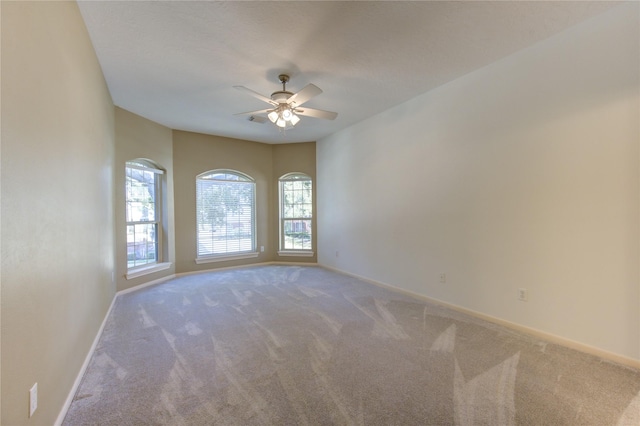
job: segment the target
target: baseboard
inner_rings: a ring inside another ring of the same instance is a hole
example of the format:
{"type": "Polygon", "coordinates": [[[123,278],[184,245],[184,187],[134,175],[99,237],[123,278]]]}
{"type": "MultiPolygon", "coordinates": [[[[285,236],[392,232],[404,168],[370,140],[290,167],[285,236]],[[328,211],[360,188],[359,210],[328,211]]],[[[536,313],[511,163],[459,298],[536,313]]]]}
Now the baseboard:
{"type": "Polygon", "coordinates": [[[453,304],[434,298],[362,276],[355,274],[336,268],[318,263],[318,266],[353,277],[386,289],[421,299],[492,323],[497,324],[522,333],[581,352],[601,358],[604,360],[636,369],[640,369],[640,360],[632,358],[595,347],[557,335],[492,316],[453,304]]]}
{"type": "Polygon", "coordinates": [[[317,262],[296,262],[278,261],[274,261],[269,263],[272,265],[295,266],[311,266],[315,267],[319,266],[317,262]]]}
{"type": "Polygon", "coordinates": [[[68,410],[69,409],[82,380],[91,359],[94,353],[108,319],[117,299],[117,295],[115,295],[112,300],[110,305],[106,313],[90,348],[81,367],[64,404],[54,424],[56,426],[60,426],[64,420],[68,410]]]}
{"type": "Polygon", "coordinates": [[[240,269],[254,267],[273,265],[302,266],[318,266],[318,263],[306,262],[295,262],[273,261],[263,262],[251,264],[230,266],[228,267],[213,268],[201,270],[178,273],[167,276],[126,289],[117,292],[116,296],[140,290],[140,289],[151,286],[156,285],[174,278],[191,275],[207,273],[226,270],[240,269]]]}
{"type": "Polygon", "coordinates": [[[178,275],[172,274],[165,277],[160,278],[144,283],[125,289],[121,290],[116,293],[116,297],[120,295],[125,294],[139,290],[143,288],[155,285],[166,281],[174,278],[178,275]]]}
{"type": "Polygon", "coordinates": [[[264,262],[241,265],[207,269],[195,271],[184,272],[175,274],[175,277],[214,272],[218,271],[240,269],[254,267],[274,265],[299,266],[320,266],[314,262],[296,262],[274,261],[267,261],[269,262],[264,262]]]}

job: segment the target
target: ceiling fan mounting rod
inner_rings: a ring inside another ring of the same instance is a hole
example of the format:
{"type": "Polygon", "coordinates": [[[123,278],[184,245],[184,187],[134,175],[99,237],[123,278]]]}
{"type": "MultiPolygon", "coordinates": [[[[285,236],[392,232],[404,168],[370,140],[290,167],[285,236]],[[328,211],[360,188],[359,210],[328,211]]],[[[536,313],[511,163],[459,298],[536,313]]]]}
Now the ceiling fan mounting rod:
{"type": "Polygon", "coordinates": [[[280,74],[279,77],[279,79],[283,86],[283,91],[286,91],[285,85],[289,80],[289,76],[285,74],[280,74]]]}

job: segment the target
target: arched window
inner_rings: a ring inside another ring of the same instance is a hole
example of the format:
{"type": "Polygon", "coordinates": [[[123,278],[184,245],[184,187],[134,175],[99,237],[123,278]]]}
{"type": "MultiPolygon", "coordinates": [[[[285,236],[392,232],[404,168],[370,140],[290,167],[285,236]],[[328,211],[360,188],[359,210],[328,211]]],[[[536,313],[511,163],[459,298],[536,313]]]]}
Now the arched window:
{"type": "Polygon", "coordinates": [[[142,159],[138,159],[126,162],[125,190],[127,246],[127,264],[129,270],[160,262],[161,249],[160,245],[162,228],[161,187],[161,175],[165,172],[150,161],[142,159]]]}
{"type": "Polygon", "coordinates": [[[252,253],[256,252],[255,225],[255,181],[250,177],[240,172],[229,170],[213,170],[198,175],[196,179],[197,245],[197,259],[202,259],[233,255],[252,253]]]}
{"type": "Polygon", "coordinates": [[[280,215],[280,255],[312,255],[312,237],[313,203],[312,180],[310,176],[302,173],[290,173],[283,176],[279,179],[280,215]]]}

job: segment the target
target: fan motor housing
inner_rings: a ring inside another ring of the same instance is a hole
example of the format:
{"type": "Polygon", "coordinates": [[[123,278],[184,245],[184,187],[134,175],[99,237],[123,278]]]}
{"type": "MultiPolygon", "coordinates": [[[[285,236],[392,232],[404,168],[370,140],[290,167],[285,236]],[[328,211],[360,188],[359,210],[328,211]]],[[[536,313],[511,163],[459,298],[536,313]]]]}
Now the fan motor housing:
{"type": "Polygon", "coordinates": [[[286,102],[287,99],[293,95],[293,93],[288,91],[276,91],[271,94],[271,99],[276,102],[281,103],[286,102]]]}

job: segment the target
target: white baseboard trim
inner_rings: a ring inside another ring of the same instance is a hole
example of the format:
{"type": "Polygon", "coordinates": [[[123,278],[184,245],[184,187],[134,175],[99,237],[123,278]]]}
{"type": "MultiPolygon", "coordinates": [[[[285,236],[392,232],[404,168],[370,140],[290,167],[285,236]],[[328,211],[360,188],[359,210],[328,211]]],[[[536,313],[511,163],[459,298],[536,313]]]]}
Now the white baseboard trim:
{"type": "Polygon", "coordinates": [[[314,262],[296,262],[274,261],[267,261],[269,262],[264,262],[248,264],[244,265],[239,265],[224,267],[207,269],[203,270],[184,272],[175,274],[175,277],[178,277],[192,275],[215,272],[218,271],[239,269],[255,267],[264,266],[274,265],[293,266],[320,266],[314,262]]]}
{"type": "Polygon", "coordinates": [[[319,267],[318,263],[314,262],[297,262],[277,261],[269,262],[269,264],[273,265],[292,266],[305,266],[309,267],[310,266],[315,267],[319,267]]]}
{"type": "Polygon", "coordinates": [[[154,280],[134,286],[133,287],[121,290],[116,293],[116,298],[120,295],[125,294],[139,290],[143,288],[155,285],[166,281],[175,278],[177,274],[172,274],[155,280],[154,280]]]}
{"type": "Polygon", "coordinates": [[[318,264],[320,267],[360,279],[377,286],[424,300],[492,323],[497,324],[528,335],[575,350],[595,356],[611,362],[636,369],[640,369],[640,360],[611,352],[557,335],[492,316],[424,295],[381,282],[373,279],[348,272],[340,269],[322,264],[318,264]]]}
{"type": "Polygon", "coordinates": [[[158,272],[169,269],[173,264],[170,262],[164,262],[162,263],[155,263],[151,265],[146,266],[131,270],[126,274],[125,273],[125,278],[128,280],[140,277],[146,275],[158,272]]]}
{"type": "Polygon", "coordinates": [[[56,426],[60,426],[66,416],[67,412],[80,385],[84,375],[102,334],[107,321],[114,306],[117,298],[117,293],[112,300],[110,305],[106,313],[90,348],[80,369],[64,404],[54,424],[56,426]]]}
{"type": "Polygon", "coordinates": [[[253,267],[273,265],[304,266],[318,266],[318,263],[306,262],[295,262],[273,261],[256,263],[251,264],[230,266],[226,267],[212,268],[202,270],[185,272],[172,274],[149,282],[143,283],[133,287],[121,290],[116,293],[116,297],[139,290],[144,288],[162,283],[171,279],[184,276],[200,274],[226,270],[240,269],[253,267]]]}

